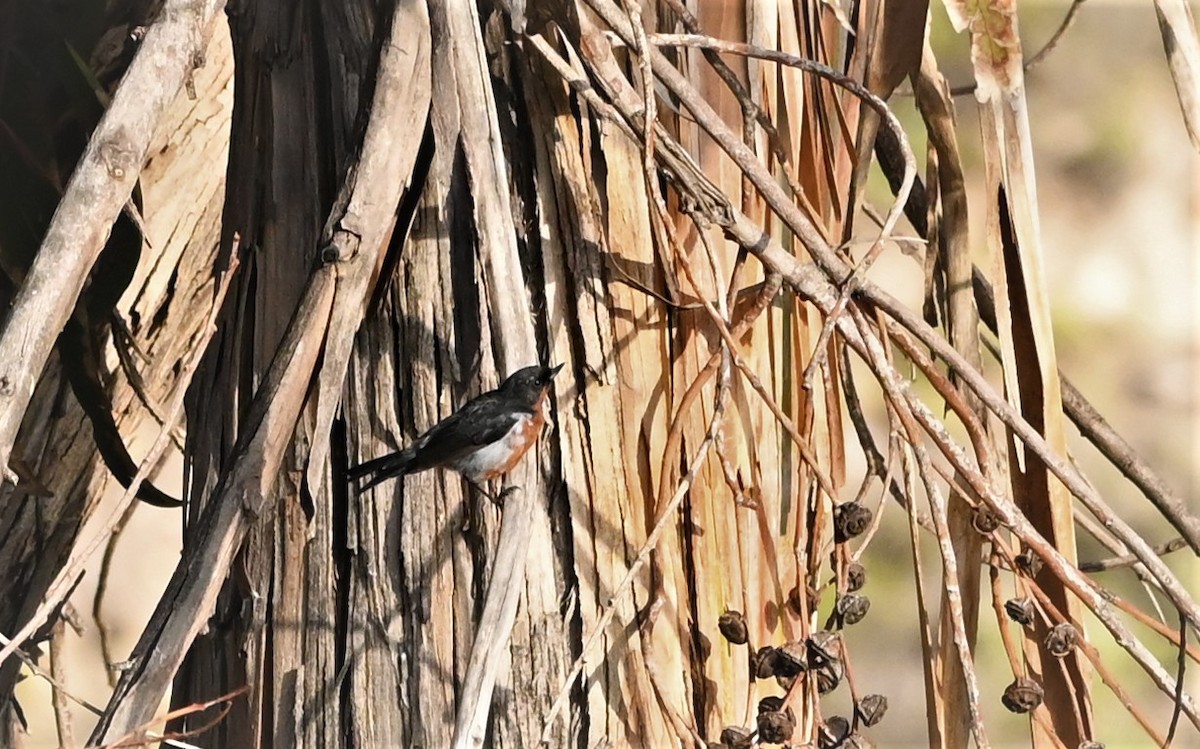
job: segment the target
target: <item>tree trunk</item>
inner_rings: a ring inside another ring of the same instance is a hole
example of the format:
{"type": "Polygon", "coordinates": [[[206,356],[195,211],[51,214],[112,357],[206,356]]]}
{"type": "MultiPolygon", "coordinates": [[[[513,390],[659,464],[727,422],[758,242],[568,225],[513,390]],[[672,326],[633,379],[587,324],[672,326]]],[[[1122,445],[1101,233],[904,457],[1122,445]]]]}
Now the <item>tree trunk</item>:
{"type": "MultiPolygon", "coordinates": [[[[1095,510],[1100,497],[1023,418],[982,378],[961,166],[949,101],[923,33],[927,2],[861,0],[845,18],[836,2],[783,3],[765,16],[754,3],[616,1],[535,3],[440,0],[238,0],[228,7],[229,41],[219,34],[167,128],[178,133],[144,172],[153,256],[128,297],[135,330],[152,354],[151,399],[163,399],[202,333],[215,281],[236,275],[187,398],[185,552],[91,739],[96,745],[142,737],[170,684],[174,731],[213,747],[706,746],[726,730],[757,731],[757,743],[825,744],[848,697],[857,732],[887,670],[849,657],[871,634],[850,628],[871,603],[850,581],[892,495],[904,506],[917,606],[909,642],[919,641],[931,746],[985,745],[974,651],[982,549],[994,575],[1065,610],[1084,602],[1168,694],[1168,674],[1106,606],[1101,580],[1083,578],[1071,548],[1054,549],[1017,506],[993,456],[1015,443],[1065,491],[1051,493],[1068,527],[1069,490],[1111,527],[1185,616],[1200,617],[1178,581],[1118,519],[1095,510]],[[552,387],[550,430],[506,481],[531,503],[497,509],[452,471],[430,470],[356,492],[346,467],[398,449],[515,370],[536,363],[566,365],[552,387]],[[914,89],[930,136],[929,188],[901,198],[868,242],[854,242],[872,150],[896,193],[909,189],[914,160],[882,101],[915,69],[924,49],[926,70],[914,89]],[[861,274],[885,248],[903,208],[926,250],[927,313],[950,331],[944,336],[861,274]],[[480,624],[510,574],[520,588],[515,622],[480,624]],[[848,486],[845,438],[852,427],[868,461],[860,487],[848,486]],[[519,565],[503,566],[516,516],[519,565]],[[762,726],[793,718],[777,743],[762,726]],[[956,420],[970,439],[951,437],[943,422],[956,420]],[[490,713],[466,732],[477,704],[490,713]],[[1020,547],[1043,562],[1013,562],[1020,547]]],[[[52,366],[42,381],[19,444],[39,469],[54,460],[49,497],[0,502],[0,633],[25,624],[96,506],[81,421],[52,366]]],[[[1074,690],[1035,713],[1037,742],[1092,737],[1085,645],[1068,644],[1063,664],[1074,690]]],[[[1021,662],[998,583],[996,612],[1013,676],[1047,677],[1021,662]]],[[[143,411],[120,376],[113,391],[132,424],[143,411]]],[[[1025,291],[1000,290],[1001,328],[1025,291]]],[[[16,660],[0,664],[0,705],[16,677],[16,660]]],[[[1027,225],[1005,250],[1038,254],[1027,225]]],[[[1059,623],[1048,603],[1031,632],[1059,623]]],[[[1200,726],[1189,699],[1176,696],[1182,714],[1200,726]]],[[[1052,350],[1041,370],[1055,387],[1052,350]]]]}
{"type": "MultiPolygon", "coordinates": [[[[137,393],[125,368],[108,348],[108,387],[117,422],[136,460],[142,452],[138,435],[159,431],[162,407],[179,383],[179,364],[196,345],[212,298],[211,278],[225,185],[220,165],[225,162],[229,131],[232,61],[228,53],[228,34],[217,34],[207,55],[207,63],[192,74],[191,95],[181,95],[169,110],[150,149],[152,156],[141,172],[146,236],[143,258],[153,255],[154,261],[142,263],[116,310],[129,323],[135,345],[146,357],[133,357],[146,399],[137,393]]],[[[46,367],[18,437],[16,455],[43,482],[51,497],[4,485],[0,497],[0,632],[11,634],[25,624],[39,604],[88,523],[102,522],[121,488],[99,459],[91,425],[63,380],[57,355],[46,367]]],[[[12,657],[0,665],[0,746],[16,745],[22,732],[16,725],[10,698],[22,662],[12,657]]],[[[119,37],[129,35],[129,25],[112,28],[119,37]]],[[[139,511],[165,515],[170,511],[148,507],[139,511]]],[[[140,23],[132,9],[126,23],[140,23]]]]}

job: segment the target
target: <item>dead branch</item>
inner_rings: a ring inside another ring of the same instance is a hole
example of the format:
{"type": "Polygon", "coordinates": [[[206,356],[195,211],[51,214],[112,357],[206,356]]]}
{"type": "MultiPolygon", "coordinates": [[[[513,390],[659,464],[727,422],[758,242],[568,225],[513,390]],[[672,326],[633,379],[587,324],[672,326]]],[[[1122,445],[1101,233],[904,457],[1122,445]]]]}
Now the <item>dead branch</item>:
{"type": "Polygon", "coordinates": [[[102,544],[106,543],[120,523],[120,518],[135,498],[139,488],[171,443],[171,433],[182,414],[185,394],[198,367],[207,344],[216,329],[215,321],[236,270],[234,263],[220,280],[215,301],[207,323],[190,358],[186,363],[176,385],[167,414],[168,418],[129,485],[106,517],[92,520],[98,524],[98,532],[80,536],[91,539],[88,544],[73,549],[69,557],[59,569],[42,602],[28,621],[0,651],[0,663],[52,618],[77,584],[88,561],[102,544]]]}
{"type": "Polygon", "coordinates": [[[8,481],[18,481],[9,464],[16,437],[35,386],[57,338],[72,311],[88,275],[105,242],[110,227],[130,197],[161,117],[170,106],[206,45],[216,14],[225,6],[224,0],[168,0],[149,31],[94,133],[69,182],[29,272],[19,290],[0,336],[0,471],[8,481]]]}
{"type": "MultiPolygon", "coordinates": [[[[218,485],[153,616],[134,651],[131,667],[125,671],[93,735],[93,741],[110,741],[149,719],[198,633],[203,628],[251,521],[265,512],[270,512],[278,470],[300,415],[309,402],[311,384],[323,355],[330,368],[346,365],[339,358],[363,318],[368,297],[363,277],[373,272],[390,232],[403,185],[392,170],[414,158],[421,141],[412,131],[424,127],[423,117],[413,118],[411,109],[429,105],[419,88],[408,85],[413,77],[423,74],[428,62],[428,33],[410,7],[402,5],[397,8],[381,61],[364,148],[355,167],[349,173],[330,217],[332,250],[321,255],[328,261],[316,267],[253,402],[236,446],[230,469],[218,485]],[[356,206],[357,214],[343,214],[347,206],[356,206]]],[[[340,382],[344,375],[326,374],[340,382]]]]}
{"type": "MultiPolygon", "coordinates": [[[[1193,550],[1200,556],[1200,518],[1190,511],[1187,505],[1109,423],[1064,374],[1059,372],[1064,410],[1084,437],[1151,501],[1158,510],[1187,541],[1193,550]]],[[[972,283],[981,319],[993,333],[997,330],[993,289],[985,276],[977,267],[973,272],[972,283]]]]}
{"type": "MultiPolygon", "coordinates": [[[[1138,563],[1137,557],[1128,554],[1087,562],[1082,562],[1078,565],[1081,571],[1092,573],[1132,566],[1138,563]]],[[[1183,538],[1176,538],[1154,547],[1152,551],[1161,556],[1184,548],[1188,545],[1183,538]]]]}
{"type": "Polygon", "coordinates": [[[272,509],[269,503],[282,457],[302,408],[321,348],[336,287],[334,266],[321,266],[314,274],[276,356],[257,393],[235,451],[232,466],[210,500],[155,611],[134,650],[129,668],[124,671],[92,736],[93,743],[116,741],[151,718],[188,648],[205,625],[251,520],[272,509]]]}
{"type": "Polygon", "coordinates": [[[489,723],[493,689],[503,663],[503,657],[508,651],[510,638],[523,588],[528,550],[528,529],[533,521],[535,506],[535,495],[510,485],[498,496],[504,507],[500,532],[493,559],[492,571],[463,682],[455,723],[453,749],[478,749],[484,745],[489,723]]]}

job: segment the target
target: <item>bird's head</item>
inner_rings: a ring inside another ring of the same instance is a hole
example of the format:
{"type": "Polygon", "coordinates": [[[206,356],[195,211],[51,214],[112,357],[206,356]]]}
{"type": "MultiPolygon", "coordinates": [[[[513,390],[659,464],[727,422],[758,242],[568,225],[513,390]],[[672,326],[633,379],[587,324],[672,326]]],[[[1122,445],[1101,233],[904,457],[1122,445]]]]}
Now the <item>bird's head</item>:
{"type": "Polygon", "coordinates": [[[508,377],[498,389],[507,395],[525,400],[532,404],[537,401],[541,394],[550,384],[563,365],[553,367],[533,366],[522,368],[508,377]]]}

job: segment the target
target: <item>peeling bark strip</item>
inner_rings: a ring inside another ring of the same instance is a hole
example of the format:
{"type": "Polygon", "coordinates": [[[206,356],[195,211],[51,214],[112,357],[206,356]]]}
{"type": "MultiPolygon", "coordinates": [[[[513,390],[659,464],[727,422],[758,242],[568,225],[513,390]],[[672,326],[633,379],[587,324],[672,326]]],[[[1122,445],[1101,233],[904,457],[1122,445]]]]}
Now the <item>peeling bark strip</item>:
{"type": "MultiPolygon", "coordinates": [[[[406,183],[396,174],[409,175],[419,147],[429,104],[428,35],[422,7],[402,6],[397,12],[381,60],[361,156],[348,171],[340,195],[327,220],[327,239],[344,261],[316,266],[244,420],[232,455],[185,541],[185,553],[133,654],[134,665],[124,673],[92,737],[95,742],[116,741],[148,721],[188,656],[195,657],[194,643],[217,607],[217,599],[240,555],[244,559],[261,523],[280,523],[277,513],[295,512],[295,505],[277,501],[292,496],[283,469],[311,426],[303,420],[309,413],[320,422],[340,391],[352,341],[366,308],[370,280],[393,229],[397,205],[406,183]]],[[[331,650],[323,671],[317,662],[309,670],[316,678],[307,683],[293,672],[278,674],[293,683],[290,696],[252,671],[250,698],[255,716],[274,705],[297,725],[280,724],[278,714],[267,713],[276,724],[274,738],[282,745],[315,744],[304,732],[317,724],[305,715],[296,715],[287,700],[324,694],[334,676],[331,650]]],[[[278,613],[289,617],[314,615],[318,606],[331,606],[335,571],[328,567],[311,573],[325,599],[304,608],[278,613]]],[[[322,499],[321,512],[331,507],[328,467],[323,456],[311,492],[322,499]]],[[[253,724],[230,745],[248,745],[259,728],[253,724]]],[[[317,634],[334,643],[333,628],[315,628],[317,634]]],[[[297,631],[293,618],[289,633],[279,629],[273,635],[281,640],[297,631]]],[[[296,528],[308,522],[294,515],[285,516],[296,528]]],[[[263,663],[274,654],[249,653],[247,659],[260,658],[263,663]]],[[[240,648],[222,656],[240,660],[240,648]]],[[[382,728],[369,735],[384,736],[382,728]]],[[[400,744],[381,740],[380,746],[400,744]]],[[[190,716],[202,725],[203,716],[190,716]]]]}
{"type": "Polygon", "coordinates": [[[155,24],[150,29],[69,182],[32,267],[20,289],[0,337],[0,470],[9,481],[17,482],[9,462],[18,431],[34,389],[56,339],[74,307],[88,275],[105,242],[111,226],[131,194],[159,121],[178,93],[207,42],[215,15],[224,7],[224,0],[168,0],[155,24]]]}
{"type": "Polygon", "coordinates": [[[189,538],[181,560],[150,621],[134,649],[131,668],[125,670],[89,742],[101,744],[120,741],[152,718],[192,642],[207,623],[225,578],[241,547],[251,520],[273,510],[274,486],[321,350],[336,286],[331,268],[318,270],[294,318],[294,325],[280,346],[280,354],[259,390],[235,452],[234,462],[198,526],[189,538]]]}

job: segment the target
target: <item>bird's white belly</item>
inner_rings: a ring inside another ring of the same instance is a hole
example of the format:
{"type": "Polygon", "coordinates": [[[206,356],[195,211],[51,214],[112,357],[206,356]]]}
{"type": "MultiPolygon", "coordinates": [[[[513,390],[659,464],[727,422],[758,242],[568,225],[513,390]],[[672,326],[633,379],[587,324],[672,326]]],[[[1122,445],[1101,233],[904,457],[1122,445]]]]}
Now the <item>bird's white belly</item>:
{"type": "Polygon", "coordinates": [[[485,475],[501,466],[505,466],[512,458],[514,452],[519,451],[525,446],[525,433],[528,423],[533,420],[532,414],[520,418],[503,438],[469,454],[464,456],[453,463],[454,468],[472,481],[479,481],[485,475]]]}

